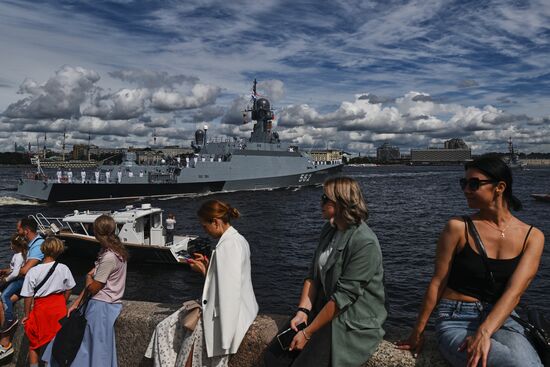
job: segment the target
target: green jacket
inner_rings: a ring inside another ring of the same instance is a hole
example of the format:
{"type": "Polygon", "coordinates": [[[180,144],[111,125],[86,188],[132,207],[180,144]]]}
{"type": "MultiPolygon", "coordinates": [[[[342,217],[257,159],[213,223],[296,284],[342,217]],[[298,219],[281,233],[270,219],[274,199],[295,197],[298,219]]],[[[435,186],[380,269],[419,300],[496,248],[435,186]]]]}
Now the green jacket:
{"type": "Polygon", "coordinates": [[[364,364],[376,350],[384,335],[382,325],[386,318],[387,312],[384,305],[385,297],[383,278],[382,256],[380,247],[376,236],[366,223],[362,222],[358,225],[352,225],[343,234],[339,243],[335,244],[333,249],[322,272],[318,268],[318,259],[321,252],[330,242],[337,230],[327,223],[322,230],[319,244],[316,250],[309,273],[308,278],[313,280],[318,290],[317,295],[322,288],[327,298],[335,301],[340,312],[332,321],[331,365],[335,367],[355,367],[364,364]]]}

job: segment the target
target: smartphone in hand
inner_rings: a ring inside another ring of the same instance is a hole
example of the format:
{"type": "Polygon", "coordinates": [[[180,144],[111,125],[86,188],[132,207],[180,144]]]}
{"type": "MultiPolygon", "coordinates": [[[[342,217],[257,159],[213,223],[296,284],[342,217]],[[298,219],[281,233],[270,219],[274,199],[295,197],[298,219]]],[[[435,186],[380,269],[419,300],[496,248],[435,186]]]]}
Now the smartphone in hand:
{"type": "MultiPolygon", "coordinates": [[[[280,345],[283,350],[288,350],[293,339],[297,332],[292,329],[293,328],[288,328],[276,336],[280,345]]],[[[297,324],[297,329],[300,330],[306,329],[307,324],[304,322],[298,325],[297,324]]]]}

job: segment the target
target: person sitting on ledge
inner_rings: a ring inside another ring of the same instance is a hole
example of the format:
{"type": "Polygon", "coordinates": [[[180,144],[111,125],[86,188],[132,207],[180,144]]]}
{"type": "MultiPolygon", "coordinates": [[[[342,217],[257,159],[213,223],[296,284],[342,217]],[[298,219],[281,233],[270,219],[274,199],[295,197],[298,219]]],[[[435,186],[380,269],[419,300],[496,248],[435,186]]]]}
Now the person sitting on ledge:
{"type": "Polygon", "coordinates": [[[377,237],[365,222],[368,216],[368,211],[358,181],[347,177],[330,178],[324,183],[321,207],[323,218],[328,220],[321,231],[319,244],[315,251],[308,275],[304,282],[300,299],[295,316],[290,320],[290,326],[296,333],[289,347],[291,352],[285,352],[277,339],[273,341],[266,352],[264,360],[267,367],[291,365],[295,367],[311,366],[326,367],[359,366],[368,361],[382,340],[384,333],[382,326],[387,316],[383,278],[382,254],[377,237]],[[299,330],[298,326],[304,324],[305,328],[299,330]]]}
{"type": "Polygon", "coordinates": [[[192,325],[185,321],[191,313],[184,307],[159,323],[154,332],[145,356],[153,359],[155,367],[193,367],[212,366],[221,367],[228,366],[229,355],[236,353],[246,333],[258,314],[258,307],[252,285],[251,274],[250,249],[248,242],[230,223],[231,218],[239,218],[240,212],[228,204],[217,200],[211,200],[202,204],[197,213],[202,227],[207,234],[218,240],[209,260],[205,254],[193,254],[196,258],[188,260],[192,270],[199,272],[206,278],[200,302],[202,306],[202,315],[197,317],[192,325]],[[177,344],[176,340],[184,340],[177,344]]]}
{"type": "Polygon", "coordinates": [[[430,316],[437,305],[436,333],[439,348],[444,358],[454,366],[482,367],[489,366],[542,366],[537,353],[525,335],[523,327],[509,316],[516,315],[514,309],[537,272],[544,246],[544,236],[541,231],[521,221],[511,213],[510,209],[521,210],[521,203],[512,193],[512,171],[498,156],[484,155],[465,165],[465,177],[459,181],[469,207],[478,211],[470,217],[454,218],[449,220],[440,236],[437,244],[434,274],[425,294],[416,324],[408,339],[397,343],[397,348],[411,350],[415,355],[419,353],[423,343],[423,333],[430,316]],[[487,267],[483,258],[479,253],[471,233],[476,228],[487,252],[487,267]],[[494,280],[490,280],[489,271],[493,273],[494,280]]]}

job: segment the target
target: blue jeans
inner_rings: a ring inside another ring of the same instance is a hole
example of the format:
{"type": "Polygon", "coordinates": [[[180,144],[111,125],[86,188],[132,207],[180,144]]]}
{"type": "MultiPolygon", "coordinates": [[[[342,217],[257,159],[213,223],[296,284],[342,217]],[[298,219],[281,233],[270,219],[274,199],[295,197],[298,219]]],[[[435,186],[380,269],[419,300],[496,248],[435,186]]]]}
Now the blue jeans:
{"type": "Polygon", "coordinates": [[[5,321],[12,321],[14,318],[13,309],[13,305],[10,298],[13,294],[17,294],[21,291],[24,280],[24,278],[17,278],[8,284],[2,293],[1,297],[5,312],[5,321]]]}
{"type": "MultiPolygon", "coordinates": [[[[459,352],[458,349],[466,337],[475,334],[482,321],[486,318],[492,308],[490,304],[478,302],[465,302],[442,299],[436,311],[436,331],[439,349],[447,361],[456,367],[467,365],[467,355],[466,351],[459,352]]],[[[509,367],[519,366],[523,367],[538,366],[543,366],[537,353],[529,341],[525,336],[523,327],[509,317],[502,326],[491,337],[491,345],[487,362],[488,366],[509,367]]]]}

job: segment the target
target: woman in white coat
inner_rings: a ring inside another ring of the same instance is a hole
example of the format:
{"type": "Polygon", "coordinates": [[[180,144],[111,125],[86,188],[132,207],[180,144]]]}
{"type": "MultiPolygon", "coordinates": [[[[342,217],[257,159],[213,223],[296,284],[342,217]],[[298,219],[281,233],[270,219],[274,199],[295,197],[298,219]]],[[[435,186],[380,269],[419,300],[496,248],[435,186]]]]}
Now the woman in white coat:
{"type": "Polygon", "coordinates": [[[206,233],[219,240],[209,259],[202,254],[194,254],[195,258],[189,261],[191,268],[206,277],[201,299],[202,315],[193,331],[185,331],[181,324],[186,312],[183,308],[159,323],[151,340],[146,356],[153,358],[155,366],[181,366],[192,367],[213,366],[220,367],[228,365],[229,355],[236,353],[243,338],[258,313],[258,307],[252,286],[249,244],[243,236],[231,226],[230,219],[240,217],[239,211],[228,204],[217,200],[211,200],[204,203],[197,212],[201,224],[206,233]],[[181,337],[184,339],[182,343],[173,343],[181,337]]]}

